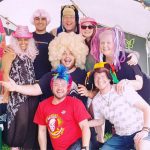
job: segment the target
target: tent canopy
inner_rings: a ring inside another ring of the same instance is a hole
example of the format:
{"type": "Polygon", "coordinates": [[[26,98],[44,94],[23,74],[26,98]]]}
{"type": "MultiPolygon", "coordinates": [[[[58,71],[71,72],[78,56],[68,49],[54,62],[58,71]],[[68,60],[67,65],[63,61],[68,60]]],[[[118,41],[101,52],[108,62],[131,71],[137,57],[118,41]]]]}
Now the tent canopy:
{"type": "MultiPolygon", "coordinates": [[[[87,16],[95,18],[102,25],[111,27],[117,25],[121,26],[124,31],[142,37],[146,38],[148,34],[150,31],[150,11],[145,9],[144,8],[140,3],[134,0],[93,0],[95,1],[89,0],[73,0],[86,15],[87,16]]],[[[23,0],[25,1],[15,0],[12,1],[8,0],[4,0],[0,2],[0,14],[6,17],[16,24],[18,25],[22,24],[23,25],[28,25],[31,31],[32,30],[33,32],[34,28],[30,22],[31,14],[32,16],[33,11],[39,8],[42,8],[48,11],[51,17],[51,22],[49,26],[48,27],[48,31],[49,31],[53,28],[59,26],[60,22],[60,9],[62,5],[68,4],[72,4],[71,0],[31,0],[23,0]]],[[[7,26],[7,27],[11,28],[11,25],[7,26]]],[[[84,15],[80,14],[81,18],[84,15]]]]}

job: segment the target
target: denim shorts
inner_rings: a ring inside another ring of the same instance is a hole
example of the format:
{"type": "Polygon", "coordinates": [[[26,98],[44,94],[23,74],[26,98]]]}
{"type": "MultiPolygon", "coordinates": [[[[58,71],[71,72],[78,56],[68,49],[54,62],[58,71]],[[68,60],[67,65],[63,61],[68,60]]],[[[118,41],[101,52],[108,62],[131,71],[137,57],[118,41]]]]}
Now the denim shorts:
{"type": "Polygon", "coordinates": [[[82,141],[83,140],[79,139],[71,145],[67,150],[81,150],[82,145],[82,141]]]}
{"type": "MultiPolygon", "coordinates": [[[[128,136],[120,136],[116,134],[111,137],[111,138],[106,141],[101,149],[102,150],[126,150],[135,149],[134,146],[134,136],[135,136],[137,132],[133,134],[128,136]]],[[[143,139],[145,140],[150,140],[150,132],[148,136],[143,139]]]]}

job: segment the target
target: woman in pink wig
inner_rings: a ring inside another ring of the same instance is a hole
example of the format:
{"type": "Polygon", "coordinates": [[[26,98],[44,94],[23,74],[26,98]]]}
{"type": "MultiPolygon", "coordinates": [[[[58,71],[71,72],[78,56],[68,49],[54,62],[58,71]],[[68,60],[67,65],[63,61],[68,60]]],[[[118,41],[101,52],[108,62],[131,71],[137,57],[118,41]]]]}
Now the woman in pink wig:
{"type": "Polygon", "coordinates": [[[91,43],[92,39],[96,32],[97,28],[97,21],[96,23],[95,19],[88,17],[83,17],[85,18],[81,18],[80,21],[80,32],[85,39],[85,42],[89,49],[89,53],[86,60],[86,70],[89,71],[93,69],[94,65],[96,62],[94,58],[91,54],[91,43]]]}
{"type": "MultiPolygon", "coordinates": [[[[29,149],[33,149],[35,143],[36,135],[36,126],[33,122],[33,120],[34,114],[38,104],[36,97],[32,97],[15,92],[8,92],[5,88],[3,97],[3,101],[8,102],[7,107],[7,120],[5,133],[6,133],[5,139],[7,144],[11,147],[12,150],[17,150],[20,148],[29,149]]],[[[31,84],[35,83],[35,76],[34,71],[33,62],[35,58],[38,53],[38,51],[36,48],[32,33],[30,33],[27,26],[18,26],[15,32],[12,33],[12,35],[10,43],[11,48],[14,49],[14,53],[9,52],[4,54],[2,61],[2,68],[4,73],[3,75],[3,79],[4,81],[8,81],[10,76],[17,84],[31,84]]]]}
{"type": "Polygon", "coordinates": [[[125,35],[123,31],[116,27],[112,28],[102,28],[98,30],[93,39],[92,43],[92,47],[91,52],[96,61],[105,61],[109,63],[110,64],[114,65],[114,70],[116,70],[116,73],[118,78],[120,82],[117,85],[117,89],[118,93],[121,93],[123,89],[125,84],[131,84],[138,93],[150,104],[150,96],[149,92],[150,86],[150,81],[149,77],[144,74],[141,70],[140,66],[138,64],[136,65],[130,65],[128,61],[130,57],[129,58],[130,55],[129,54],[125,52],[125,35]]]}

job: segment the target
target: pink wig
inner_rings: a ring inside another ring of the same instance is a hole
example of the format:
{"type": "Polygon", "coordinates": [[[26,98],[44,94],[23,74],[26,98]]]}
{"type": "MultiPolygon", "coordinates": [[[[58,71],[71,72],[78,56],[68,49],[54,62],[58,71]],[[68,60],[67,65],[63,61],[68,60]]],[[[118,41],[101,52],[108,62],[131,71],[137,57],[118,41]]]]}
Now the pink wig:
{"type": "Polygon", "coordinates": [[[35,43],[34,39],[32,38],[30,38],[28,42],[28,46],[26,50],[23,52],[20,47],[19,44],[18,40],[16,40],[18,39],[14,37],[12,36],[11,35],[10,43],[10,47],[14,50],[15,54],[16,54],[22,58],[23,58],[24,55],[28,56],[33,62],[36,56],[37,54],[38,56],[38,51],[36,46],[35,43]]]}
{"type": "Polygon", "coordinates": [[[121,68],[120,64],[125,61],[125,36],[124,32],[117,28],[118,27],[115,27],[111,28],[101,28],[97,29],[97,31],[93,38],[92,37],[91,46],[91,53],[96,61],[96,62],[103,61],[104,61],[103,54],[100,54],[99,45],[100,47],[100,36],[103,32],[104,35],[104,32],[108,31],[112,32],[113,39],[115,47],[114,60],[113,62],[116,68],[116,69],[120,69],[121,68]]]}
{"type": "Polygon", "coordinates": [[[50,17],[48,12],[47,12],[43,9],[37,9],[33,14],[31,19],[31,23],[34,25],[34,19],[35,17],[39,17],[46,18],[47,22],[47,26],[50,22],[50,17]]]}

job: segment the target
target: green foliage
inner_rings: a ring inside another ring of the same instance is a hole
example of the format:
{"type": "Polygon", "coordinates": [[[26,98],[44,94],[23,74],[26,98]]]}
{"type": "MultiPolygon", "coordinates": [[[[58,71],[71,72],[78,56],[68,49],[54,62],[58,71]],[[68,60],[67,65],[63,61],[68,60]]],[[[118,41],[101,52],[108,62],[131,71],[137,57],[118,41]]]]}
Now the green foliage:
{"type": "Polygon", "coordinates": [[[2,146],[2,150],[10,150],[10,149],[7,145],[3,144],[2,146]]]}
{"type": "Polygon", "coordinates": [[[112,134],[108,133],[106,133],[104,137],[105,139],[106,140],[107,140],[112,137],[112,134]]]}

